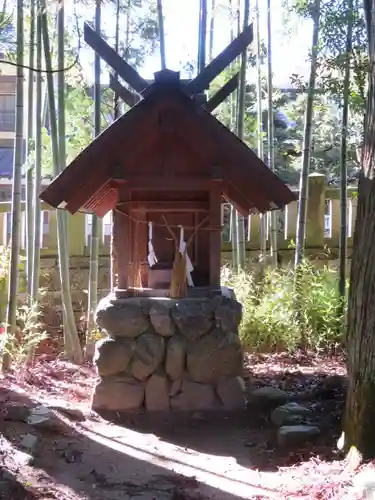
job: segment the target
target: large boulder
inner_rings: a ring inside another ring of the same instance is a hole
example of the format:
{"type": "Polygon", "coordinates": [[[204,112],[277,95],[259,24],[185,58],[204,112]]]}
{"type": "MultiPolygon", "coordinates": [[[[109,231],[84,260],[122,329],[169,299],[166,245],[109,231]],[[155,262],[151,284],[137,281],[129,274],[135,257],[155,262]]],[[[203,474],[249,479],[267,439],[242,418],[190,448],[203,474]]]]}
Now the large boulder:
{"type": "Polygon", "coordinates": [[[137,339],[133,357],[133,361],[131,367],[132,374],[136,379],[145,380],[159,367],[164,360],[165,354],[165,343],[164,338],[159,335],[151,333],[145,333],[137,339]]]}
{"type": "Polygon", "coordinates": [[[147,411],[169,411],[169,383],[167,378],[165,374],[154,373],[148,380],[145,387],[145,403],[147,411]]]}
{"type": "Polygon", "coordinates": [[[178,301],[172,309],[172,317],[182,335],[192,342],[197,340],[208,332],[212,328],[214,320],[214,305],[213,301],[205,298],[185,298],[178,301]]]}
{"type": "Polygon", "coordinates": [[[175,332],[176,328],[174,323],[171,317],[170,312],[173,302],[171,301],[169,302],[165,301],[153,300],[149,312],[150,320],[153,327],[156,332],[164,337],[168,337],[172,336],[175,332]]]}
{"type": "Polygon", "coordinates": [[[166,357],[165,368],[166,372],[172,380],[176,380],[182,378],[185,370],[186,358],[186,343],[183,337],[177,334],[168,340],[166,353],[166,357]]]}
{"type": "Polygon", "coordinates": [[[243,363],[243,356],[241,344],[238,336],[233,333],[229,334],[225,334],[221,329],[216,328],[197,342],[193,344],[188,344],[187,355],[187,367],[189,376],[193,381],[203,383],[213,383],[222,376],[234,377],[242,375],[243,363]]]}
{"type": "Polygon", "coordinates": [[[193,382],[189,380],[184,380],[181,388],[181,392],[175,396],[171,398],[171,407],[173,410],[186,411],[197,411],[212,410],[217,408],[217,402],[214,391],[212,386],[208,384],[202,384],[193,382]]]}
{"type": "Polygon", "coordinates": [[[144,399],[144,388],[143,384],[131,377],[123,376],[119,377],[108,377],[101,379],[95,388],[92,401],[92,409],[98,411],[102,410],[122,412],[123,411],[137,410],[142,406],[144,399]]]}
{"type": "Polygon", "coordinates": [[[243,409],[245,406],[245,384],[242,378],[238,376],[239,377],[223,377],[219,379],[216,389],[216,391],[222,404],[224,409],[229,410],[243,409]]]}
{"type": "Polygon", "coordinates": [[[100,328],[104,329],[110,336],[119,337],[136,338],[150,328],[150,323],[147,315],[143,310],[140,302],[135,299],[130,298],[126,299],[113,299],[109,297],[104,297],[99,303],[96,312],[96,322],[100,328]]]}
{"type": "Polygon", "coordinates": [[[96,344],[94,362],[97,368],[98,373],[101,377],[115,375],[126,371],[129,365],[135,345],[133,341],[127,341],[124,339],[119,339],[115,340],[110,338],[100,340],[96,344]]]}

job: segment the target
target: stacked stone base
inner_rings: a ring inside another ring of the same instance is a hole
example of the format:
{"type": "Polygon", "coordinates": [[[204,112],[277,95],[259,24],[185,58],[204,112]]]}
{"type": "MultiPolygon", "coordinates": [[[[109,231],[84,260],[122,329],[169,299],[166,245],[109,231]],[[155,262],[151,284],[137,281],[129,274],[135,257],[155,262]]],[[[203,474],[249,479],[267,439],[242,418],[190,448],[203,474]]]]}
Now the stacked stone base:
{"type": "Polygon", "coordinates": [[[132,412],[145,410],[164,412],[172,410],[183,411],[236,410],[245,408],[245,387],[241,377],[243,368],[243,355],[238,333],[242,310],[241,305],[234,300],[225,297],[172,299],[144,297],[117,299],[109,295],[99,303],[96,317],[98,325],[107,333],[107,337],[97,343],[95,362],[100,379],[94,390],[91,407],[96,411],[132,412]]]}

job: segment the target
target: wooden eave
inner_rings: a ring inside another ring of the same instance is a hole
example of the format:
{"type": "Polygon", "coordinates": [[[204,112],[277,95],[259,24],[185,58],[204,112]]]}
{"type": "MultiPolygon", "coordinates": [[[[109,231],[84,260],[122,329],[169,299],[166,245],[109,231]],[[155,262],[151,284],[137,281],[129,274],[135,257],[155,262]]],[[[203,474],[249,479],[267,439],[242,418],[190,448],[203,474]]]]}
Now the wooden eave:
{"type": "Polygon", "coordinates": [[[262,213],[266,211],[282,208],[291,202],[296,200],[296,196],[282,180],[268,168],[262,160],[243,142],[217,119],[202,107],[189,100],[182,93],[177,104],[183,108],[184,120],[178,130],[192,143],[198,144],[198,140],[202,147],[208,151],[214,161],[220,163],[223,167],[225,185],[231,192],[223,193],[226,198],[231,200],[234,205],[242,205],[247,213],[253,211],[262,213]],[[243,201],[241,203],[239,198],[240,194],[243,201]],[[246,205],[243,199],[247,200],[246,205]]]}
{"type": "Polygon", "coordinates": [[[141,101],[128,112],[119,118],[92,141],[90,145],[83,150],[41,193],[39,198],[55,208],[65,208],[72,214],[85,206],[111,180],[112,166],[116,164],[118,156],[128,150],[130,154],[135,154],[141,150],[145,143],[138,138],[147,137],[152,119],[152,112],[148,101],[141,101]]]}
{"type": "Polygon", "coordinates": [[[121,167],[131,158],[142,158],[142,151],[146,150],[148,137],[153,136],[155,141],[155,127],[158,127],[158,141],[167,133],[160,125],[160,117],[166,116],[167,125],[171,124],[174,132],[180,134],[189,145],[212,165],[221,165],[223,174],[222,185],[223,195],[245,215],[251,212],[263,212],[283,207],[297,198],[290,190],[257,156],[254,152],[200,105],[196,103],[179,87],[164,87],[156,83],[152,92],[152,85],[147,90],[145,98],[117,120],[104,131],[83,151],[71,163],[40,195],[41,199],[55,208],[64,207],[72,214],[81,209],[89,210],[100,215],[112,208],[116,202],[116,189],[112,180],[115,165],[121,167]]]}

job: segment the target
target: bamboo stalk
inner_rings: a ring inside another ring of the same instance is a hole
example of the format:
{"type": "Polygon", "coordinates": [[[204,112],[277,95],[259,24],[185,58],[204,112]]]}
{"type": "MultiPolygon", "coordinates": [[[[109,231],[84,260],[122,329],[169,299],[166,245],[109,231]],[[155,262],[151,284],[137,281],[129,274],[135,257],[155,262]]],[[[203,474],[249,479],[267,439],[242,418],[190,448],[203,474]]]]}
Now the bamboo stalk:
{"type": "Polygon", "coordinates": [[[212,61],[213,57],[214,46],[215,18],[216,0],[211,0],[211,10],[210,27],[209,48],[209,61],[212,61]]]}
{"type": "MultiPolygon", "coordinates": [[[[257,105],[257,152],[260,159],[264,160],[263,133],[263,123],[262,100],[262,72],[261,67],[262,63],[261,56],[260,22],[259,0],[256,0],[255,10],[256,20],[255,18],[256,32],[256,47],[257,55],[256,60],[257,78],[256,83],[257,105]]],[[[267,218],[266,214],[261,214],[260,219],[260,249],[261,261],[264,262],[267,249],[266,230],[267,218]]]]}
{"type": "Polygon", "coordinates": [[[32,141],[34,136],[33,132],[34,118],[34,71],[30,68],[34,68],[35,24],[35,0],[30,0],[30,34],[29,57],[28,86],[28,98],[27,121],[27,150],[28,166],[26,174],[26,203],[25,236],[26,240],[25,244],[26,250],[26,272],[27,282],[28,302],[31,307],[32,304],[32,283],[33,261],[33,248],[34,244],[33,225],[33,169],[29,162],[30,157],[33,151],[32,141]]]}
{"type": "Polygon", "coordinates": [[[345,56],[346,60],[344,78],[343,105],[342,116],[341,146],[340,185],[340,227],[339,250],[339,291],[340,297],[345,298],[346,286],[347,243],[347,147],[348,125],[349,102],[350,82],[350,66],[352,46],[353,16],[353,0],[348,0],[348,6],[347,10],[348,18],[346,46],[345,56]]]}
{"type": "MultiPolygon", "coordinates": [[[[41,224],[41,202],[39,196],[41,185],[42,149],[42,101],[43,97],[42,88],[42,76],[39,71],[36,75],[36,95],[35,118],[35,166],[34,173],[33,204],[34,208],[33,215],[33,233],[34,237],[33,254],[32,287],[31,295],[33,304],[37,299],[37,294],[39,287],[40,263],[41,224]]],[[[36,68],[40,70],[42,67],[42,47],[41,20],[39,12],[36,21],[36,68]]]]}
{"type": "Polygon", "coordinates": [[[159,36],[160,50],[161,64],[161,68],[164,69],[166,68],[166,60],[165,39],[164,22],[163,11],[162,0],[157,0],[158,21],[159,27],[159,36]]]}
{"type": "MultiPolygon", "coordinates": [[[[246,90],[246,82],[247,56],[248,52],[246,47],[241,56],[241,63],[240,78],[238,96],[237,132],[238,136],[243,142],[244,138],[245,102],[246,90]]],[[[246,255],[245,226],[245,220],[243,215],[239,214],[238,213],[237,218],[238,260],[239,269],[244,269],[245,265],[246,255]]],[[[243,30],[248,27],[250,14],[250,4],[249,0],[245,0],[244,3],[243,30]]]]}
{"type": "Polygon", "coordinates": [[[312,46],[312,52],[310,72],[309,85],[307,95],[304,136],[303,143],[303,156],[300,183],[297,223],[296,235],[295,268],[297,269],[301,263],[303,258],[305,246],[306,219],[308,196],[308,180],[310,165],[311,146],[312,136],[313,104],[315,92],[315,87],[317,64],[320,14],[320,0],[316,0],[314,7],[314,20],[312,46]]]}
{"type": "MultiPolygon", "coordinates": [[[[70,345],[66,346],[71,351],[67,353],[72,360],[77,363],[82,363],[83,358],[76,328],[72,305],[70,285],[69,260],[66,231],[66,213],[61,210],[56,210],[60,280],[61,284],[63,315],[66,325],[64,332],[69,338],[70,345]]],[[[42,13],[41,14],[42,35],[46,69],[47,71],[47,86],[49,110],[52,152],[53,168],[55,176],[59,174],[61,170],[60,158],[63,159],[59,149],[56,109],[50,47],[46,7],[46,0],[40,0],[42,13]]],[[[64,144],[65,138],[65,131],[62,130],[62,124],[65,119],[64,106],[59,109],[60,121],[59,133],[61,138],[60,144],[64,144]]],[[[64,41],[60,33],[59,40],[60,44],[59,59],[59,67],[64,67],[64,41]]],[[[59,93],[60,99],[59,104],[65,103],[62,98],[64,88],[60,88],[59,93]]],[[[61,16],[60,23],[63,15],[63,4],[60,4],[59,15],[61,16]]]]}
{"type": "MultiPolygon", "coordinates": [[[[267,41],[268,39],[267,48],[268,70],[268,165],[270,169],[274,171],[275,166],[274,164],[275,160],[274,155],[274,125],[273,102],[273,92],[272,69],[272,36],[271,13],[271,0],[267,0],[267,41]]],[[[271,256],[274,268],[276,268],[278,263],[277,256],[277,225],[276,212],[272,210],[271,217],[271,233],[270,238],[271,256]]]]}
{"type": "MultiPolygon", "coordinates": [[[[91,234],[90,243],[90,263],[89,272],[88,295],[87,328],[85,355],[86,360],[92,360],[94,353],[94,343],[91,338],[91,334],[95,329],[95,311],[97,306],[98,294],[98,267],[99,255],[99,220],[96,214],[92,214],[91,234]]],[[[100,134],[101,124],[101,107],[100,84],[100,56],[95,52],[94,65],[95,80],[94,85],[94,138],[100,134]]],[[[100,34],[101,26],[101,0],[96,0],[95,19],[95,28],[97,33],[100,34]]]]}
{"type": "Polygon", "coordinates": [[[17,59],[16,102],[16,119],[13,168],[12,199],[12,217],[10,261],[9,266],[8,299],[6,324],[7,334],[7,343],[2,360],[2,370],[5,371],[9,369],[11,365],[11,356],[9,350],[10,347],[9,342],[16,332],[17,302],[18,295],[19,275],[20,240],[21,232],[21,178],[23,150],[24,126],[24,92],[23,88],[24,74],[23,66],[24,44],[24,31],[23,0],[17,0],[17,59]]]}

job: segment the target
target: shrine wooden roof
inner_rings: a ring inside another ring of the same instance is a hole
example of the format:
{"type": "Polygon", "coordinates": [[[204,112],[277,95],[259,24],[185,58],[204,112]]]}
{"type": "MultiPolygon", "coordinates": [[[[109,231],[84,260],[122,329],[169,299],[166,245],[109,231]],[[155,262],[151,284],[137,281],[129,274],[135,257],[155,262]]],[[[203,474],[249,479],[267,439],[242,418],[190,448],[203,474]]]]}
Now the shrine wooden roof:
{"type": "Polygon", "coordinates": [[[160,150],[160,144],[164,145],[163,151],[174,148],[176,154],[180,146],[182,158],[185,146],[201,160],[201,164],[211,168],[214,178],[221,181],[223,196],[244,214],[262,212],[282,208],[290,202],[296,199],[292,192],[258,157],[251,149],[217,119],[191,98],[180,84],[169,85],[155,83],[146,90],[142,100],[95,138],[40,195],[41,199],[56,208],[65,208],[71,213],[83,210],[102,216],[115,206],[117,198],[117,182],[119,174],[125,176],[129,169],[146,164],[151,172],[160,150]]]}

